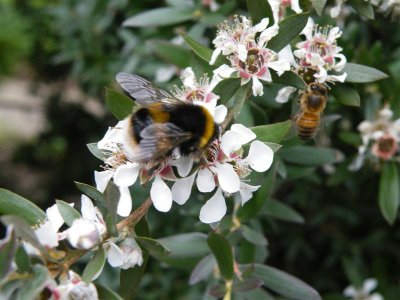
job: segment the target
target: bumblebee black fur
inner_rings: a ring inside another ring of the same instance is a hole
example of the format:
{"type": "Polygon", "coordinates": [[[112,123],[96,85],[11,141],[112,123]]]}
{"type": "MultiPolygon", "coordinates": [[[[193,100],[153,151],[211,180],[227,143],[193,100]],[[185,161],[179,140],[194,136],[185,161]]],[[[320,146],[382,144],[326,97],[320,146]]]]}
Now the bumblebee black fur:
{"type": "Polygon", "coordinates": [[[196,156],[203,151],[218,137],[219,131],[219,126],[215,123],[211,114],[205,107],[182,101],[157,88],[156,86],[144,79],[138,76],[124,73],[117,74],[117,80],[125,91],[137,102],[138,107],[128,119],[126,133],[127,145],[129,149],[133,149],[133,158],[143,162],[154,160],[161,160],[171,155],[174,149],[178,147],[180,155],[187,156],[192,155],[196,156]]]}

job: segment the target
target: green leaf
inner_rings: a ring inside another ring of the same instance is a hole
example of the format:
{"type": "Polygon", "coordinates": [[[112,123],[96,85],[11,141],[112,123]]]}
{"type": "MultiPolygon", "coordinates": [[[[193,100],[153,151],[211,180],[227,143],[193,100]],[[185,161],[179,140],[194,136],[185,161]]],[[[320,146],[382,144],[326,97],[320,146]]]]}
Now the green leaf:
{"type": "Polygon", "coordinates": [[[43,290],[47,283],[49,274],[47,268],[42,265],[37,264],[33,266],[33,274],[31,278],[32,279],[27,280],[23,286],[19,289],[16,300],[17,299],[18,300],[35,299],[38,294],[43,290]]]}
{"type": "Polygon", "coordinates": [[[299,279],[285,272],[269,266],[257,264],[254,264],[254,270],[252,274],[263,281],[265,286],[275,292],[287,298],[297,300],[320,300],[321,298],[317,291],[299,279]]]}
{"type": "Polygon", "coordinates": [[[271,193],[273,184],[276,176],[277,164],[274,162],[271,167],[262,183],[260,188],[256,191],[254,197],[243,206],[239,208],[237,215],[240,220],[244,221],[249,219],[257,215],[261,210],[265,202],[271,193]]]}
{"type": "Polygon", "coordinates": [[[17,248],[16,239],[15,235],[14,230],[7,230],[7,232],[6,237],[2,240],[0,240],[0,282],[12,271],[12,267],[17,248]]]}
{"type": "MultiPolygon", "coordinates": [[[[191,37],[187,35],[183,35],[183,37],[185,41],[193,51],[196,55],[208,63],[210,62],[212,56],[213,50],[202,45],[195,40],[191,38],[191,37]]],[[[216,61],[214,65],[216,67],[222,65],[226,60],[223,56],[219,56],[216,61]]]]}
{"type": "Polygon", "coordinates": [[[74,182],[76,186],[82,193],[86,195],[90,198],[96,201],[96,205],[100,210],[103,215],[106,215],[105,202],[105,198],[103,193],[102,193],[94,187],[87,184],[81,183],[76,181],[74,182]]]}
{"type": "Polygon", "coordinates": [[[105,161],[108,156],[110,156],[107,154],[111,154],[111,152],[106,150],[100,150],[97,145],[97,143],[90,143],[86,145],[91,153],[100,160],[105,161]]]}
{"type": "Polygon", "coordinates": [[[87,282],[85,283],[89,283],[92,281],[100,275],[99,272],[103,271],[104,263],[105,265],[106,256],[102,247],[99,247],[97,251],[95,252],[93,256],[89,261],[84,270],[82,276],[83,281],[87,282]]]}
{"type": "Polygon", "coordinates": [[[123,120],[132,113],[135,106],[135,102],[129,97],[117,91],[107,88],[106,89],[106,102],[109,109],[114,116],[119,120],[123,120]]]}
{"type": "Polygon", "coordinates": [[[167,248],[171,251],[170,257],[198,257],[207,254],[209,251],[207,245],[207,236],[204,234],[195,232],[193,233],[180,234],[172,236],[159,239],[159,242],[163,244],[167,248]]]}
{"type": "Polygon", "coordinates": [[[199,261],[199,262],[195,267],[191,273],[189,280],[189,285],[193,285],[205,279],[211,274],[213,270],[216,265],[216,261],[213,255],[209,254],[199,261]]]}
{"type": "MultiPolygon", "coordinates": [[[[15,256],[15,261],[17,265],[19,273],[20,272],[28,272],[31,268],[31,261],[29,256],[24,247],[24,246],[21,245],[18,249],[15,256]]],[[[1,296],[0,298],[1,300],[1,296]]]]}
{"type": "Polygon", "coordinates": [[[242,226],[241,228],[243,237],[249,242],[253,244],[258,245],[264,246],[268,245],[268,241],[264,236],[264,235],[259,232],[258,232],[247,226],[242,226]]]}
{"type": "Polygon", "coordinates": [[[335,98],[337,100],[343,104],[345,105],[359,107],[360,105],[360,98],[359,94],[356,89],[348,87],[340,86],[335,86],[331,91],[332,94],[335,98]]]}
{"type": "Polygon", "coordinates": [[[325,8],[325,7],[327,0],[312,0],[312,4],[315,10],[319,16],[321,16],[324,8],[325,8]]]}
{"type": "Polygon", "coordinates": [[[219,102],[220,104],[224,104],[228,102],[234,95],[240,87],[241,81],[239,78],[228,78],[219,82],[213,90],[213,93],[219,96],[220,96],[219,102]]]}
{"type": "Polygon", "coordinates": [[[286,86],[290,86],[294,87],[298,89],[305,90],[307,89],[307,85],[301,77],[295,73],[291,71],[287,71],[285,72],[280,76],[278,76],[276,72],[273,70],[271,70],[271,74],[272,80],[275,83],[282,84],[286,86]]]}
{"type": "MultiPolygon", "coordinates": [[[[121,270],[120,274],[120,278],[121,294],[124,299],[134,299],[138,291],[140,284],[145,272],[147,265],[149,254],[147,250],[143,247],[142,252],[143,262],[141,266],[136,267],[124,270],[121,270]]],[[[143,236],[149,236],[150,234],[148,224],[145,216],[135,225],[135,234],[143,236]]]]}
{"type": "Polygon", "coordinates": [[[372,20],[374,19],[374,11],[372,6],[371,3],[367,2],[364,0],[349,0],[348,3],[349,5],[353,7],[356,12],[365,17],[372,20]]]}
{"type": "Polygon", "coordinates": [[[30,201],[12,192],[5,189],[0,188],[0,215],[14,215],[19,217],[23,219],[31,225],[38,224],[46,219],[46,215],[40,208],[30,201]]]}
{"type": "Polygon", "coordinates": [[[388,162],[384,162],[382,170],[380,179],[379,192],[379,206],[382,214],[387,222],[392,225],[396,219],[399,206],[400,196],[400,181],[397,164],[396,162],[390,162],[386,161],[388,162]]]}
{"type": "Polygon", "coordinates": [[[76,219],[82,218],[79,212],[70,205],[67,203],[61,200],[56,200],[57,206],[60,213],[65,222],[68,226],[72,226],[73,221],[76,219]]]}
{"type": "Polygon", "coordinates": [[[118,218],[117,211],[118,204],[120,197],[120,193],[118,188],[113,182],[109,182],[106,189],[104,193],[105,201],[105,206],[107,210],[106,220],[106,224],[107,230],[108,231],[110,235],[115,237],[118,236],[118,232],[116,228],[117,218],[118,218]]]}
{"type": "Polygon", "coordinates": [[[237,292],[246,292],[254,290],[262,286],[263,284],[264,283],[260,280],[255,278],[249,278],[242,281],[239,281],[235,282],[233,286],[233,290],[237,292]]]}
{"type": "Polygon", "coordinates": [[[279,33],[268,42],[267,47],[271,49],[276,52],[278,52],[291,42],[295,37],[297,37],[304,28],[307,23],[308,17],[311,15],[308,13],[303,13],[299,14],[295,14],[285,19],[279,23],[279,33]]]}
{"type": "Polygon", "coordinates": [[[39,250],[41,254],[49,260],[54,261],[48,254],[46,250],[38,240],[34,231],[27,222],[23,219],[17,216],[10,215],[8,216],[2,216],[0,219],[5,225],[14,225],[14,229],[16,236],[20,238],[25,241],[29,242],[33,246],[39,250]]]}
{"type": "Polygon", "coordinates": [[[221,274],[225,279],[230,280],[233,278],[234,271],[233,267],[234,261],[233,255],[232,248],[228,241],[221,235],[211,231],[207,240],[209,246],[216,259],[221,274]]]}
{"type": "Polygon", "coordinates": [[[254,25],[259,23],[263,18],[268,18],[270,19],[270,23],[272,23],[273,18],[273,14],[270,6],[268,2],[269,1],[259,0],[247,0],[247,9],[254,25]]]}
{"type": "Polygon", "coordinates": [[[334,150],[325,148],[318,148],[309,146],[297,145],[299,146],[287,147],[283,147],[280,151],[281,158],[285,161],[296,164],[306,166],[317,166],[330,163],[335,163],[337,159],[336,157],[336,153],[334,150]]]}
{"type": "Polygon", "coordinates": [[[149,253],[151,255],[157,258],[163,257],[168,255],[172,252],[168,249],[158,241],[147,237],[136,237],[135,239],[140,246],[146,249],[149,253]]]}
{"type": "Polygon", "coordinates": [[[290,222],[303,224],[304,222],[304,218],[297,212],[282,202],[272,199],[268,199],[266,202],[264,207],[265,215],[278,219],[290,222]]]}
{"type": "Polygon", "coordinates": [[[234,118],[237,118],[242,109],[243,105],[248,98],[250,89],[250,85],[251,84],[247,83],[239,88],[234,97],[233,112],[234,118]]]}
{"type": "Polygon", "coordinates": [[[358,64],[352,63],[347,63],[342,71],[347,73],[346,82],[360,83],[371,82],[387,78],[389,77],[388,75],[374,68],[358,64]]]}
{"type": "Polygon", "coordinates": [[[190,65],[190,51],[184,47],[165,41],[152,41],[148,43],[152,46],[153,51],[157,54],[156,55],[164,60],[179,67],[183,69],[190,65]]]}
{"type": "Polygon", "coordinates": [[[293,123],[290,119],[288,121],[271,124],[267,125],[263,125],[250,128],[257,136],[257,140],[264,142],[276,143],[280,143],[286,135],[293,123]]]}
{"type": "Polygon", "coordinates": [[[124,300],[123,298],[119,296],[116,292],[109,288],[102,285],[96,283],[95,285],[99,298],[99,300],[124,300]]]}
{"type": "Polygon", "coordinates": [[[139,27],[160,26],[164,26],[178,24],[190,20],[194,18],[192,11],[174,7],[166,7],[164,8],[158,8],[140,13],[128,19],[123,22],[122,26],[129,27],[139,27]]]}

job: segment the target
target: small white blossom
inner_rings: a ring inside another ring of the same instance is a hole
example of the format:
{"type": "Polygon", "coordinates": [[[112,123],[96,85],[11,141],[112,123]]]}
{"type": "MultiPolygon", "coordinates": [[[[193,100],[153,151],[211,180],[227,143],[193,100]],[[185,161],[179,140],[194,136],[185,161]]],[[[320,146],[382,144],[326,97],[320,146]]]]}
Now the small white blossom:
{"type": "Polygon", "coordinates": [[[109,242],[109,249],[107,254],[107,258],[110,265],[114,267],[118,267],[122,269],[126,269],[131,268],[137,266],[141,266],[143,262],[142,252],[140,248],[132,237],[128,237],[121,242],[118,247],[114,242],[109,242]]]}
{"type": "Polygon", "coordinates": [[[79,275],[73,272],[74,271],[70,271],[66,274],[62,274],[59,279],[60,283],[58,285],[54,282],[48,287],[51,291],[52,295],[51,299],[58,300],[85,300],[87,299],[94,300],[98,299],[98,296],[96,288],[93,283],[87,283],[82,280],[79,275]]]}
{"type": "Polygon", "coordinates": [[[268,4],[269,3],[272,10],[275,23],[279,23],[286,15],[285,12],[287,7],[290,7],[293,11],[297,13],[301,13],[303,11],[300,7],[299,2],[299,0],[268,0],[268,4]]]}
{"type": "Polygon", "coordinates": [[[252,186],[244,182],[246,178],[252,171],[263,172],[269,169],[273,160],[273,151],[266,145],[260,141],[254,140],[256,136],[251,130],[240,124],[233,124],[231,129],[225,132],[220,140],[214,142],[203,162],[195,172],[189,176],[176,180],[172,189],[172,198],[179,204],[183,204],[189,199],[192,187],[195,181],[199,191],[205,193],[212,192],[217,186],[217,191],[203,206],[200,212],[200,220],[205,223],[214,223],[220,221],[226,213],[226,206],[224,194],[229,195],[238,193],[241,200],[242,205],[252,198],[252,193],[257,190],[260,186],[252,186]],[[242,154],[242,146],[251,142],[248,154],[245,158],[242,154]]]}
{"type": "Polygon", "coordinates": [[[351,298],[353,300],[384,300],[384,299],[381,294],[377,293],[371,293],[377,286],[377,280],[373,278],[368,278],[370,279],[366,279],[363,283],[363,285],[361,288],[357,288],[351,285],[345,288],[343,292],[344,296],[351,298]]]}

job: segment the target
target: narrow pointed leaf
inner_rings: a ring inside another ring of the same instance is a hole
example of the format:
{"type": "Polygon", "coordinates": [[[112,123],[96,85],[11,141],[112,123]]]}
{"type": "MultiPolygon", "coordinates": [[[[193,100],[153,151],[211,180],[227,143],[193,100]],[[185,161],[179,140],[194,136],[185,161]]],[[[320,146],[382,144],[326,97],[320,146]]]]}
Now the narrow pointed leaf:
{"type": "Polygon", "coordinates": [[[359,107],[360,105],[360,98],[359,94],[356,89],[348,87],[338,86],[334,88],[333,88],[331,92],[335,99],[345,105],[359,107]]]}
{"type": "Polygon", "coordinates": [[[320,300],[321,297],[316,290],[304,282],[297,278],[285,272],[275,268],[265,265],[255,264],[254,267],[253,275],[257,278],[261,279],[266,287],[279,294],[289,299],[298,300],[320,300]]]}
{"type": "Polygon", "coordinates": [[[0,215],[12,215],[17,216],[23,219],[31,225],[38,224],[46,219],[46,214],[37,206],[32,202],[27,199],[20,196],[12,192],[5,189],[0,188],[0,215]]]}
{"type": "Polygon", "coordinates": [[[248,278],[247,280],[241,281],[236,282],[233,286],[233,290],[237,292],[246,292],[257,289],[263,285],[263,281],[259,279],[255,278],[248,278]]]}
{"type": "Polygon", "coordinates": [[[280,151],[281,158],[285,161],[296,164],[306,166],[319,166],[324,164],[333,163],[337,162],[336,152],[332,149],[320,148],[309,146],[297,145],[299,146],[287,147],[283,147],[280,151]]]}
{"type": "Polygon", "coordinates": [[[228,241],[221,235],[214,232],[210,232],[207,242],[213,254],[216,259],[221,274],[225,279],[229,280],[233,278],[234,271],[233,267],[234,261],[233,255],[232,248],[228,241]]]}
{"type": "Polygon", "coordinates": [[[308,13],[302,13],[300,14],[295,14],[285,19],[279,23],[279,33],[268,42],[267,47],[277,52],[281,50],[287,45],[296,37],[297,37],[304,28],[307,23],[308,17],[311,15],[308,13]]]}
{"type": "Polygon", "coordinates": [[[286,86],[290,86],[294,87],[298,89],[305,90],[307,89],[307,85],[301,77],[295,73],[291,71],[287,71],[285,72],[280,76],[278,76],[276,72],[273,70],[271,70],[271,74],[272,80],[275,84],[276,83],[282,84],[286,86]]]}
{"type": "Polygon", "coordinates": [[[167,62],[175,65],[183,69],[187,67],[190,63],[190,50],[179,45],[173,44],[169,42],[163,41],[151,41],[149,43],[153,50],[156,54],[158,56],[162,59],[167,62]]]}
{"type": "Polygon", "coordinates": [[[209,254],[199,261],[199,262],[196,266],[191,273],[189,280],[189,285],[193,285],[205,279],[211,274],[213,270],[216,265],[216,261],[213,255],[209,254]]]}
{"type": "Polygon", "coordinates": [[[264,246],[268,245],[268,242],[264,235],[247,226],[242,226],[241,228],[243,237],[248,241],[253,244],[258,245],[264,246]]]}
{"type": "Polygon", "coordinates": [[[400,202],[400,179],[398,171],[398,165],[394,162],[385,162],[382,169],[379,188],[379,205],[381,212],[385,219],[389,224],[393,224],[396,219],[400,202]]]}
{"type": "Polygon", "coordinates": [[[97,145],[97,143],[88,143],[87,146],[89,150],[94,156],[103,161],[107,159],[106,158],[110,155],[107,155],[108,153],[111,154],[111,152],[104,150],[100,150],[97,145]]]}
{"type": "Polygon", "coordinates": [[[270,24],[273,23],[273,14],[270,6],[268,2],[269,1],[259,0],[247,0],[247,9],[252,20],[254,25],[259,23],[263,18],[269,18],[270,20],[270,24]]]}
{"type": "Polygon", "coordinates": [[[378,70],[374,68],[362,65],[353,63],[347,63],[342,71],[347,73],[346,82],[360,83],[371,82],[383,79],[388,78],[388,75],[379,70],[378,70]]]}
{"type": "Polygon", "coordinates": [[[73,221],[76,219],[82,218],[78,211],[67,203],[61,200],[56,200],[57,206],[60,213],[65,222],[68,226],[72,226],[73,221]]]}
{"type": "Polygon", "coordinates": [[[356,12],[365,17],[372,20],[374,19],[374,11],[372,6],[371,3],[367,2],[364,0],[351,0],[349,1],[348,1],[350,6],[352,6],[356,12]]]}
{"type": "MultiPolygon", "coordinates": [[[[32,267],[30,258],[24,247],[24,246],[21,245],[18,249],[15,256],[15,261],[17,265],[19,273],[20,272],[28,272],[31,268],[32,267]]],[[[1,296],[0,298],[1,300],[1,296]]]]}
{"type": "Polygon", "coordinates": [[[19,290],[16,299],[18,300],[35,299],[38,294],[43,290],[47,283],[49,275],[48,272],[47,268],[42,265],[36,264],[33,268],[33,276],[28,280],[26,282],[19,290]]]}
{"type": "Polygon", "coordinates": [[[282,202],[272,199],[268,199],[266,202],[263,210],[265,215],[281,220],[296,223],[300,223],[300,224],[304,223],[304,218],[297,212],[282,202]]]}
{"type": "Polygon", "coordinates": [[[264,142],[276,143],[280,143],[286,135],[290,129],[293,123],[290,119],[288,121],[276,123],[275,124],[263,125],[250,128],[257,136],[257,140],[264,142]]]}
{"type": "MultiPolygon", "coordinates": [[[[195,40],[191,38],[191,37],[187,35],[183,35],[183,37],[185,41],[193,51],[196,55],[208,63],[210,62],[212,56],[213,50],[202,45],[195,40]]],[[[223,64],[228,61],[224,58],[224,57],[220,55],[217,59],[213,67],[217,67],[223,64]]]]}
{"type": "Polygon", "coordinates": [[[325,8],[325,7],[327,0],[312,0],[312,4],[315,10],[319,16],[321,16],[324,8],[325,8]]]}
{"type": "Polygon", "coordinates": [[[16,254],[17,248],[16,238],[14,230],[10,230],[12,231],[7,232],[6,238],[0,241],[0,283],[2,279],[3,279],[11,272],[15,254],[16,254]]]}
{"type": "Polygon", "coordinates": [[[228,102],[234,95],[236,93],[240,86],[240,79],[238,78],[229,78],[223,80],[217,84],[215,88],[213,89],[213,93],[221,97],[220,98],[218,102],[221,104],[224,104],[228,102]]]}
{"type": "Polygon", "coordinates": [[[117,91],[107,88],[106,89],[106,102],[109,109],[114,116],[119,120],[123,120],[133,112],[133,108],[135,107],[135,102],[129,97],[117,91]]]}
{"type": "Polygon", "coordinates": [[[119,190],[116,185],[112,182],[109,182],[105,191],[104,190],[105,203],[105,207],[107,210],[106,221],[107,231],[113,236],[118,236],[118,232],[116,229],[116,225],[118,216],[117,215],[117,211],[118,203],[120,198],[120,194],[119,190]]]}
{"type": "Polygon", "coordinates": [[[116,292],[111,289],[107,287],[96,283],[95,285],[99,298],[99,300],[123,300],[123,298],[116,293],[116,292]]]}
{"type": "Polygon", "coordinates": [[[158,258],[161,257],[169,255],[171,253],[169,249],[168,249],[162,244],[158,241],[147,237],[136,237],[135,239],[140,246],[146,249],[149,253],[151,255],[158,258]]]}
{"type": "Polygon", "coordinates": [[[99,248],[94,254],[87,265],[86,266],[82,274],[82,278],[86,283],[90,283],[95,277],[96,279],[99,274],[98,274],[103,268],[105,263],[106,257],[106,256],[102,247],[99,247],[99,248]]]}
{"type": "Polygon", "coordinates": [[[160,26],[164,26],[177,24],[193,19],[193,11],[174,7],[166,7],[164,8],[158,8],[140,13],[124,21],[122,25],[126,27],[139,27],[160,26]]]}
{"type": "Polygon", "coordinates": [[[90,185],[78,182],[74,181],[76,182],[74,182],[76,186],[82,193],[86,195],[90,198],[96,201],[96,205],[100,210],[103,215],[106,215],[105,202],[105,198],[103,193],[102,193],[94,187],[90,185]]]}

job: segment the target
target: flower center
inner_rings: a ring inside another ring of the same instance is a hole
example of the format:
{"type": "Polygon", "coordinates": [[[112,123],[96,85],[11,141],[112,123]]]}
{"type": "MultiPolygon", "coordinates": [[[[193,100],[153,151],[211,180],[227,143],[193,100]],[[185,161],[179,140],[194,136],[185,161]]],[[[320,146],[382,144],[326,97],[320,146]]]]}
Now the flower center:
{"type": "Polygon", "coordinates": [[[384,153],[388,153],[392,152],[395,146],[396,146],[396,142],[393,137],[383,137],[378,140],[378,148],[380,152],[384,153]]]}
{"type": "Polygon", "coordinates": [[[261,69],[265,62],[265,60],[259,49],[250,49],[248,52],[246,61],[245,62],[239,61],[239,66],[244,70],[251,74],[256,74],[261,69]]]}

